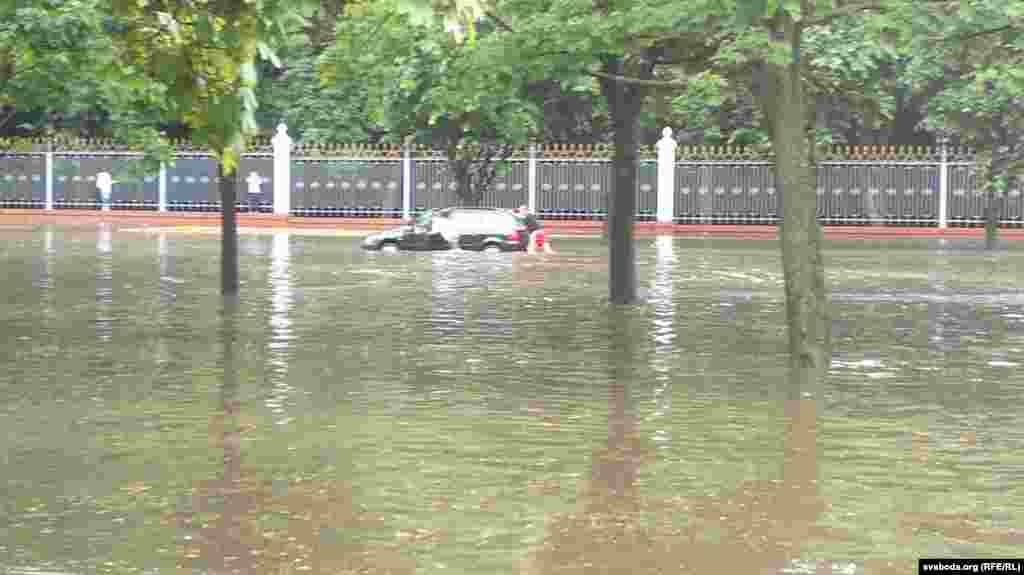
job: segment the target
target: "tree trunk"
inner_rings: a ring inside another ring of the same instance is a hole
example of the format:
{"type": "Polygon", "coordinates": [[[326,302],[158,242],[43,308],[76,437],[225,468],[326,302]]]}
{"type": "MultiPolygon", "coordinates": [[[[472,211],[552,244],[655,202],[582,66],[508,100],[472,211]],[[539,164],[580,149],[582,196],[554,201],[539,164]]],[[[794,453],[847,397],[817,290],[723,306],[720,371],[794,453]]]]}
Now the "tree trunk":
{"type": "MultiPolygon", "coordinates": [[[[637,130],[643,95],[639,88],[610,79],[601,79],[601,89],[608,103],[614,134],[613,187],[608,216],[610,267],[609,279],[610,301],[614,304],[632,304],[638,302],[635,260],[635,248],[633,236],[636,207],[636,193],[638,149],[637,130]]],[[[607,74],[621,74],[621,57],[608,60],[603,67],[607,74]]]]}
{"type": "Polygon", "coordinates": [[[999,218],[1002,207],[1003,199],[1000,176],[994,172],[989,175],[988,188],[986,194],[985,219],[985,246],[986,250],[993,250],[998,246],[999,218]]]}
{"type": "Polygon", "coordinates": [[[239,289],[237,218],[235,207],[237,191],[237,169],[226,175],[224,166],[222,162],[219,166],[219,189],[221,198],[222,216],[222,258],[221,265],[222,295],[233,295],[238,293],[239,289]]]}
{"type": "Polygon", "coordinates": [[[775,31],[792,49],[793,57],[787,65],[767,63],[768,79],[760,98],[770,128],[775,156],[775,178],[779,196],[781,218],[779,230],[782,253],[790,359],[793,376],[799,381],[827,368],[829,363],[830,331],[821,247],[822,231],[816,216],[816,177],[812,150],[805,127],[807,103],[803,88],[800,58],[801,29],[784,10],[779,10],[774,21],[775,31]]]}
{"type": "Polygon", "coordinates": [[[456,194],[458,198],[460,205],[467,206],[479,206],[481,198],[474,188],[470,171],[470,162],[465,160],[450,160],[449,163],[457,184],[456,194]]]}

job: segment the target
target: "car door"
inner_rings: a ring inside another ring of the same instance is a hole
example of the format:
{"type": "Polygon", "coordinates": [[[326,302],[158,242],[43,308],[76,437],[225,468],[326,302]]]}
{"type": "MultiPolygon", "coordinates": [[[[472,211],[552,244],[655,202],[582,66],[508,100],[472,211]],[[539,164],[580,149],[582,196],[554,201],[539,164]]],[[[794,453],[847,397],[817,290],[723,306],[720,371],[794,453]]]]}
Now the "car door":
{"type": "Polygon", "coordinates": [[[405,230],[399,241],[399,247],[404,250],[421,251],[430,249],[431,235],[435,213],[427,211],[419,215],[411,226],[405,230]]]}
{"type": "Polygon", "coordinates": [[[447,250],[453,247],[450,240],[454,238],[457,233],[456,224],[454,217],[455,211],[450,208],[436,212],[434,218],[428,239],[428,249],[433,250],[447,250]]]}
{"type": "Polygon", "coordinates": [[[399,248],[403,250],[418,251],[426,249],[426,241],[427,235],[425,229],[416,224],[413,224],[405,228],[398,242],[399,248]]]}
{"type": "Polygon", "coordinates": [[[507,242],[507,236],[516,230],[517,224],[515,217],[510,214],[506,214],[501,212],[487,212],[485,219],[485,228],[481,236],[481,243],[496,242],[503,245],[507,242]]]}
{"type": "Polygon", "coordinates": [[[482,243],[484,232],[484,223],[482,217],[484,214],[479,211],[473,210],[457,210],[454,214],[454,220],[456,229],[459,236],[459,248],[467,250],[478,250],[482,249],[482,243]]]}

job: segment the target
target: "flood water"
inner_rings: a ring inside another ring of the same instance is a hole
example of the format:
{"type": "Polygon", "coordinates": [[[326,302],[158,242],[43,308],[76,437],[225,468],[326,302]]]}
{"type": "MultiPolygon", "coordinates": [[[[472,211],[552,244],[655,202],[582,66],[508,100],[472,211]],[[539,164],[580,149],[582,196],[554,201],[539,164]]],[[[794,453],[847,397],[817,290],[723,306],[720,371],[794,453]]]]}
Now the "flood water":
{"type": "Polygon", "coordinates": [[[1014,557],[1024,548],[1024,421],[1021,414],[1024,354],[1024,251],[1015,247],[987,256],[976,244],[938,241],[835,243],[826,246],[835,331],[833,367],[819,388],[795,390],[787,383],[780,266],[776,242],[639,238],[637,263],[645,304],[627,309],[607,307],[607,248],[598,240],[556,240],[556,256],[362,253],[355,238],[307,237],[286,233],[240,237],[243,286],[236,306],[220,299],[218,237],[127,231],[104,227],[0,229],[0,265],[4,271],[0,353],[0,571],[79,573],[524,573],[914,573],[918,557],[1014,557]]]}

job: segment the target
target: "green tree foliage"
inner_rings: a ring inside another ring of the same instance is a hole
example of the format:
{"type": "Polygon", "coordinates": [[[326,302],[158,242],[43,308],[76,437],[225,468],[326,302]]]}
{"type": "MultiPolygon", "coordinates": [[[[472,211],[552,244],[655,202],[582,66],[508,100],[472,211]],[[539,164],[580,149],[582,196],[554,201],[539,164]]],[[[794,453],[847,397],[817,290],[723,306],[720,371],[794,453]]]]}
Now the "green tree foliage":
{"type": "Polygon", "coordinates": [[[114,12],[123,31],[117,37],[123,62],[129,70],[166,86],[166,96],[170,114],[183,120],[192,130],[193,138],[217,156],[228,174],[232,172],[245,145],[244,137],[257,131],[254,115],[257,106],[255,95],[259,16],[255,5],[227,0],[199,2],[198,7],[187,1],[161,2],[114,0],[114,12]]]}
{"type": "Polygon", "coordinates": [[[855,140],[864,143],[878,143],[890,139],[881,133],[883,127],[891,123],[897,108],[896,94],[901,88],[899,56],[892,44],[878,41],[877,35],[865,34],[863,19],[855,15],[835,20],[826,26],[812,27],[805,32],[802,49],[806,55],[805,83],[814,108],[816,129],[827,136],[818,142],[822,144],[845,143],[855,140]]]}
{"type": "Polygon", "coordinates": [[[47,132],[70,132],[89,136],[110,135],[115,128],[152,114],[152,107],[158,103],[161,90],[136,77],[119,74],[113,59],[108,14],[99,0],[32,0],[0,2],[0,133],[29,135],[47,132]]]}
{"type": "Polygon", "coordinates": [[[333,143],[377,142],[383,134],[381,126],[371,118],[366,87],[359,76],[338,78],[332,83],[321,82],[319,69],[322,56],[335,42],[337,24],[342,20],[346,8],[358,7],[361,2],[342,0],[316,0],[302,20],[289,28],[289,33],[278,49],[280,68],[265,62],[260,67],[261,80],[258,87],[259,109],[256,117],[261,126],[271,127],[284,122],[293,138],[310,142],[333,143]]]}
{"type": "Polygon", "coordinates": [[[455,38],[440,20],[421,23],[386,1],[365,6],[338,25],[337,44],[325,54],[323,70],[325,84],[342,87],[357,77],[365,88],[371,118],[385,129],[387,139],[426,143],[446,151],[448,164],[458,184],[457,193],[463,203],[476,205],[495,176],[502,160],[506,159],[516,147],[525,145],[535,130],[541,110],[525,97],[527,88],[524,76],[517,69],[514,55],[506,53],[501,31],[482,26],[473,45],[455,38]]]}
{"type": "Polygon", "coordinates": [[[911,77],[918,83],[939,82],[941,86],[927,104],[924,125],[936,132],[955,135],[957,140],[976,148],[980,179],[987,196],[986,225],[988,247],[995,246],[1001,203],[1010,181],[1024,170],[1024,20],[1024,11],[1019,2],[1003,0],[983,0],[969,3],[945,2],[915,6],[912,14],[913,32],[907,36],[907,52],[913,55],[910,68],[911,77]]]}
{"type": "Polygon", "coordinates": [[[222,291],[226,296],[238,292],[237,224],[235,216],[237,185],[237,167],[248,136],[257,134],[256,112],[257,56],[278,64],[273,48],[289,31],[289,17],[301,16],[301,10],[314,10],[316,5],[303,2],[275,0],[113,0],[112,11],[118,61],[123,74],[147,79],[164,87],[163,100],[170,118],[183,120],[191,129],[192,138],[216,156],[219,162],[222,221],[222,291]]]}
{"type": "Polygon", "coordinates": [[[304,43],[290,46],[280,52],[283,68],[279,71],[270,71],[274,77],[260,82],[258,93],[260,105],[256,118],[261,126],[273,126],[281,122],[285,123],[294,138],[306,142],[377,142],[386,132],[371,116],[371,101],[365,84],[359,76],[337,78],[335,82],[325,83],[320,81],[320,55],[304,43]]]}

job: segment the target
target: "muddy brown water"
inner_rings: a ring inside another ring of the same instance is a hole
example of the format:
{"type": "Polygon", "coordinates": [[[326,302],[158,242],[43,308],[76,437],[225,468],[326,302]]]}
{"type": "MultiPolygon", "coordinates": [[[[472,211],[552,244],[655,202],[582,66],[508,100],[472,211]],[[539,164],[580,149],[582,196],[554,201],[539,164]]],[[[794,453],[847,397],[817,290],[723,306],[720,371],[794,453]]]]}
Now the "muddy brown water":
{"type": "Polygon", "coordinates": [[[1024,334],[1023,250],[984,254],[976,243],[933,240],[829,243],[826,248],[836,338],[831,371],[819,387],[794,395],[786,382],[780,269],[776,242],[652,238],[638,240],[638,267],[645,303],[625,310],[607,307],[607,248],[597,240],[560,240],[558,256],[466,253],[377,254],[360,252],[357,239],[275,233],[240,237],[243,290],[237,304],[225,305],[218,293],[219,245],[216,237],[132,232],[105,225],[87,228],[0,229],[0,264],[4,268],[0,386],[0,568],[66,573],[906,573],[920,557],[1017,557],[1024,546],[1023,427],[1020,412],[1024,334]]]}

